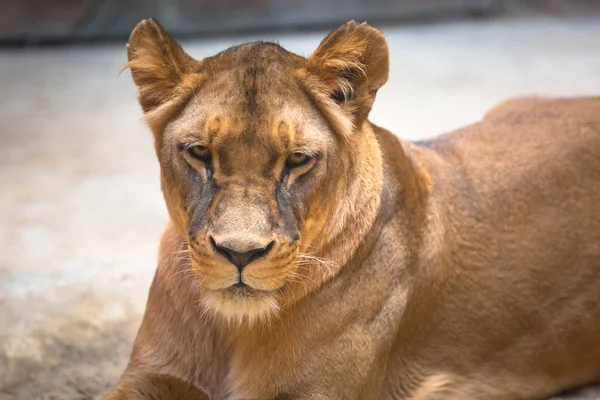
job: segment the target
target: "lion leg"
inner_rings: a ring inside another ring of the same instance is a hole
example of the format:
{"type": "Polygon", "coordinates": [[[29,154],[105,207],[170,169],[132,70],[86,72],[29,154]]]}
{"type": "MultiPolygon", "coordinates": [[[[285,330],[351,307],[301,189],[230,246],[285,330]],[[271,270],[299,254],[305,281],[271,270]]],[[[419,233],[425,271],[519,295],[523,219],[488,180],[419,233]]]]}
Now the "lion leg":
{"type": "Polygon", "coordinates": [[[117,384],[113,390],[103,399],[106,400],[204,400],[209,400],[208,395],[194,385],[172,376],[155,374],[144,374],[126,373],[117,384]]]}

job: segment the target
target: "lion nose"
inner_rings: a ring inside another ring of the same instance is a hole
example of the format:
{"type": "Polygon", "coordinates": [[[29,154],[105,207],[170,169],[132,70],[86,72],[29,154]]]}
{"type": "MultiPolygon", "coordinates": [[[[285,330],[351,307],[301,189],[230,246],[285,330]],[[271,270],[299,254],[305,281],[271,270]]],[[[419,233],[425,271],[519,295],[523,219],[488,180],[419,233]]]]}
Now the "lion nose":
{"type": "Polygon", "coordinates": [[[236,266],[240,273],[242,272],[243,268],[258,258],[266,256],[274,246],[274,241],[271,241],[267,246],[253,249],[241,252],[230,248],[233,246],[227,246],[223,243],[218,243],[210,236],[210,241],[213,248],[216,252],[227,258],[230,262],[236,266]]]}

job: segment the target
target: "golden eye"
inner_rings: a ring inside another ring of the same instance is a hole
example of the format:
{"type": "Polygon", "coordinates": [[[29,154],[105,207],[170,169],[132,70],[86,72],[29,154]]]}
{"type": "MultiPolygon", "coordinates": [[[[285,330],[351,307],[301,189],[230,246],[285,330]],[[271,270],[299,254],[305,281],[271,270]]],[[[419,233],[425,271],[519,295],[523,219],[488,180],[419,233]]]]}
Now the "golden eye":
{"type": "Polygon", "coordinates": [[[287,164],[291,167],[297,167],[302,165],[309,161],[311,157],[308,155],[304,153],[300,152],[295,152],[288,156],[287,160],[287,164]]]}
{"type": "Polygon", "coordinates": [[[194,146],[190,146],[187,150],[190,155],[195,158],[201,160],[205,160],[210,157],[210,152],[207,147],[200,145],[195,145],[194,146]]]}

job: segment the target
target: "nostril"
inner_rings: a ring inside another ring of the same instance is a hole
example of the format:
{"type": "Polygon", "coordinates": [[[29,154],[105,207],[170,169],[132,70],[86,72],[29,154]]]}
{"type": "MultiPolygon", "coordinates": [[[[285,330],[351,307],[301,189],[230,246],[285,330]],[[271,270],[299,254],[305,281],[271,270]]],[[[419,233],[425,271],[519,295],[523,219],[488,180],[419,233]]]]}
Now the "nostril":
{"type": "Polygon", "coordinates": [[[253,261],[268,254],[274,246],[275,242],[273,241],[269,243],[266,247],[258,248],[243,252],[239,252],[217,243],[212,236],[209,239],[211,245],[216,252],[226,258],[237,267],[240,273],[242,269],[253,261]]]}
{"type": "Polygon", "coordinates": [[[208,238],[210,239],[211,246],[216,252],[225,257],[231,262],[234,263],[233,256],[228,248],[221,246],[217,244],[212,236],[208,238]]]}
{"type": "Polygon", "coordinates": [[[263,248],[253,250],[248,253],[252,253],[250,256],[250,262],[255,260],[261,257],[265,256],[270,252],[274,245],[274,241],[273,240],[270,244],[263,248]]]}

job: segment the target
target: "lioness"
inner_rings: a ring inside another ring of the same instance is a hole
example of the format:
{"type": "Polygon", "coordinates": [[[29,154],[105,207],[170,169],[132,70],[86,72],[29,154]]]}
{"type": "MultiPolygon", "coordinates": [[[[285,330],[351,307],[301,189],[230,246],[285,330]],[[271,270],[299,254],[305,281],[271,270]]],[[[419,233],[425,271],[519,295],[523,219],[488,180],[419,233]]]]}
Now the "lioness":
{"type": "Polygon", "coordinates": [[[349,22],[328,35],[309,58],[297,56],[272,43],[257,42],[234,47],[199,62],[189,57],[153,19],[137,25],[128,43],[128,66],[139,89],[139,100],[153,134],[170,221],[162,240],[158,267],[128,368],[107,399],[273,399],[540,399],[569,388],[600,380],[600,98],[556,99],[524,98],[507,102],[492,111],[479,123],[421,144],[409,143],[367,121],[377,91],[388,79],[389,57],[384,35],[368,25],[349,22]]]}

